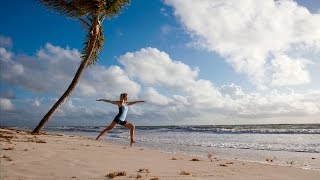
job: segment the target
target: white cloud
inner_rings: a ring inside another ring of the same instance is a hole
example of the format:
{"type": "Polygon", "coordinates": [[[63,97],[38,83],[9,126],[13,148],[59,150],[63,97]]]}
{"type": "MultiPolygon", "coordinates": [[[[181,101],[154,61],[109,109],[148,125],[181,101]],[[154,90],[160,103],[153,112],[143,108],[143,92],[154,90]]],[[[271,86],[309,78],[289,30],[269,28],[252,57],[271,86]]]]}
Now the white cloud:
{"type": "MultiPolygon", "coordinates": [[[[173,6],[175,14],[186,28],[193,38],[196,45],[201,46],[210,51],[220,53],[226,60],[237,72],[246,73],[251,81],[258,86],[268,86],[271,81],[272,73],[271,75],[269,69],[274,67],[270,65],[271,57],[279,53],[283,53],[290,59],[292,54],[285,54],[290,51],[294,44],[299,44],[299,46],[317,49],[320,39],[320,14],[312,14],[306,8],[299,6],[296,2],[288,0],[284,1],[264,0],[266,1],[247,0],[243,1],[231,0],[203,0],[196,3],[191,0],[164,0],[167,4],[173,6]]],[[[294,84],[305,83],[305,81],[299,81],[294,84]]],[[[301,72],[303,77],[307,69],[301,72]]],[[[316,52],[318,58],[320,53],[316,52]]],[[[277,74],[281,76],[287,74],[277,74]]],[[[297,55],[304,52],[300,51],[297,55]]],[[[277,78],[282,80],[282,77],[277,78]]]]}
{"type": "Polygon", "coordinates": [[[288,56],[284,55],[278,55],[272,60],[272,64],[274,72],[272,78],[272,85],[276,85],[280,86],[287,85],[293,85],[304,84],[310,82],[309,72],[306,70],[305,63],[303,60],[294,59],[290,59],[288,56]]]}
{"type": "Polygon", "coordinates": [[[39,107],[41,104],[39,100],[34,100],[32,104],[32,106],[37,107],[39,107]]]}
{"type": "MultiPolygon", "coordinates": [[[[63,48],[49,44],[47,43],[45,47],[39,50],[36,57],[21,56],[17,55],[13,56],[12,53],[3,48],[0,48],[1,67],[0,78],[9,84],[22,87],[32,91],[32,92],[47,93],[53,95],[61,95],[67,88],[67,87],[71,82],[80,63],[80,55],[79,51],[75,49],[63,48]]],[[[140,86],[136,83],[130,80],[120,68],[116,66],[114,66],[107,68],[99,66],[93,66],[86,69],[84,74],[75,90],[75,95],[86,97],[99,97],[101,98],[118,96],[121,92],[128,92],[135,98],[140,90],[140,86]]]]}
{"type": "Polygon", "coordinates": [[[239,103],[241,104],[241,108],[239,111],[239,115],[243,115],[246,117],[252,117],[257,118],[266,117],[293,116],[291,117],[298,116],[305,116],[311,114],[315,114],[320,115],[320,91],[310,91],[303,93],[296,93],[292,90],[291,92],[278,92],[276,89],[267,94],[258,94],[260,93],[252,94],[247,94],[244,98],[240,99],[239,103]]]}
{"type": "MultiPolygon", "coordinates": [[[[112,119],[117,111],[116,107],[107,103],[96,102],[95,100],[102,98],[117,100],[121,92],[129,92],[129,100],[147,100],[147,103],[140,104],[130,108],[129,118],[139,124],[149,125],[178,124],[213,124],[240,123],[238,119],[245,119],[242,123],[254,122],[259,123],[261,119],[266,119],[274,117],[285,117],[289,123],[292,117],[303,119],[310,116],[320,117],[320,91],[316,90],[302,92],[288,91],[250,92],[245,92],[239,85],[233,84],[216,87],[211,81],[199,78],[198,74],[200,70],[189,66],[179,61],[171,59],[167,53],[154,48],[144,48],[138,51],[126,53],[118,58],[124,67],[115,66],[105,67],[98,64],[87,68],[74,93],[53,118],[60,123],[80,124],[80,123],[92,125],[105,123],[105,119],[112,119]]],[[[52,105],[65,89],[70,82],[79,63],[79,55],[77,50],[49,45],[41,49],[36,57],[26,57],[13,54],[8,60],[1,59],[1,81],[12,87],[18,86],[27,92],[32,91],[35,97],[19,100],[19,107],[14,107],[10,100],[2,97],[1,104],[1,112],[6,117],[12,119],[26,119],[39,120],[52,105]],[[4,110],[11,109],[10,113],[4,110]],[[40,100],[35,96],[41,96],[40,100]]],[[[292,60],[286,59],[279,67],[277,73],[286,73],[290,76],[296,76],[295,71],[299,70],[303,71],[306,63],[300,59],[292,60]],[[287,68],[294,70],[286,72],[287,68]]],[[[285,78],[286,83],[291,82],[285,78]]],[[[12,53],[6,50],[5,53],[12,53]]]]}
{"type": "Polygon", "coordinates": [[[88,83],[87,82],[83,82],[83,80],[81,84],[80,82],[79,89],[80,94],[84,95],[85,96],[92,96],[96,94],[97,93],[95,87],[94,87],[88,83]]]}
{"type": "Polygon", "coordinates": [[[1,59],[0,60],[3,61],[7,61],[11,59],[12,54],[9,52],[4,48],[0,47],[0,55],[1,59]]]}
{"type": "Polygon", "coordinates": [[[8,111],[14,110],[15,108],[10,99],[2,98],[0,98],[0,106],[1,110],[8,111]]]}
{"type": "MultiPolygon", "coordinates": [[[[66,88],[66,86],[72,79],[76,69],[78,67],[80,54],[77,50],[73,49],[72,50],[66,49],[59,47],[54,46],[50,44],[46,44],[46,46],[42,49],[40,49],[36,56],[15,55],[11,55],[10,58],[4,59],[8,56],[1,56],[4,54],[0,54],[1,60],[1,69],[0,78],[5,81],[9,84],[19,86],[25,88],[34,92],[48,92],[53,94],[60,93],[66,88]]],[[[13,54],[8,52],[7,54],[13,54]]]]}
{"type": "Polygon", "coordinates": [[[157,105],[168,105],[171,101],[172,103],[172,99],[169,98],[163,95],[162,95],[153,88],[151,87],[149,87],[145,92],[144,96],[143,97],[149,102],[153,103],[157,105]]]}
{"type": "MultiPolygon", "coordinates": [[[[136,82],[132,81],[120,67],[116,66],[112,66],[108,68],[106,68],[102,66],[92,66],[94,67],[90,67],[84,76],[79,85],[81,87],[85,84],[89,84],[92,89],[94,88],[96,93],[94,94],[90,94],[91,95],[90,96],[102,98],[111,98],[118,97],[121,93],[126,92],[130,95],[130,98],[136,98],[138,94],[140,91],[140,85],[136,82]]],[[[89,95],[89,94],[84,94],[84,92],[78,94],[82,96],[85,95],[89,95]]]]}
{"type": "Polygon", "coordinates": [[[148,48],[143,48],[139,51],[132,53],[127,53],[122,56],[120,56],[119,61],[125,66],[125,70],[128,74],[130,78],[137,78],[142,84],[149,85],[163,85],[173,87],[181,88],[185,87],[185,84],[191,84],[198,75],[198,68],[193,69],[179,61],[172,61],[168,54],[164,52],[159,51],[157,48],[148,48]]]}
{"type": "Polygon", "coordinates": [[[245,95],[241,87],[236,85],[233,83],[229,85],[223,85],[220,89],[221,93],[225,96],[228,96],[232,98],[233,99],[237,99],[243,97],[245,95]]]}
{"type": "MultiPolygon", "coordinates": [[[[142,85],[151,86],[145,90],[147,99],[151,102],[158,105],[166,105],[167,112],[177,112],[178,109],[181,113],[193,112],[196,114],[202,114],[210,111],[212,116],[231,113],[234,116],[251,118],[252,117],[286,116],[297,115],[320,114],[319,104],[316,97],[320,95],[314,92],[315,99],[307,99],[309,92],[304,94],[298,94],[293,91],[285,92],[281,93],[276,90],[266,93],[245,93],[240,86],[235,84],[225,85],[220,88],[215,87],[211,81],[198,78],[198,70],[192,70],[192,68],[182,62],[176,63],[177,61],[171,59],[168,54],[153,48],[142,49],[136,52],[127,53],[119,58],[129,76],[138,80],[142,85]],[[166,95],[158,93],[157,88],[164,92],[172,92],[166,95]],[[174,75],[170,73],[175,69],[174,75]],[[154,100],[149,99],[154,96],[154,100]],[[176,82],[184,82],[180,84],[176,82]],[[187,76],[188,80],[185,79],[187,76]]],[[[278,77],[288,77],[286,79],[282,79],[282,83],[291,83],[296,82],[299,78],[303,81],[307,81],[309,77],[297,76],[303,74],[297,70],[303,71],[305,62],[301,60],[297,60],[285,59],[287,60],[276,69],[278,73],[287,73],[287,76],[282,75],[278,77]],[[290,79],[292,75],[295,80],[290,79]]],[[[282,62],[281,60],[276,62],[282,62]]]]}

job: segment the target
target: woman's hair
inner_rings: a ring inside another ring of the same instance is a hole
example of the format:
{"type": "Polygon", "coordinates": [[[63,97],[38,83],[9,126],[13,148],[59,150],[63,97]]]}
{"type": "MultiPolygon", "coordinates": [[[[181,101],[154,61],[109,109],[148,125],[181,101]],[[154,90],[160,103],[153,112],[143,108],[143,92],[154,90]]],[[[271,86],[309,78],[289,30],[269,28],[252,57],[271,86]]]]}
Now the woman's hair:
{"type": "Polygon", "coordinates": [[[125,99],[123,98],[127,98],[128,94],[126,93],[121,93],[120,96],[120,100],[125,99]]]}

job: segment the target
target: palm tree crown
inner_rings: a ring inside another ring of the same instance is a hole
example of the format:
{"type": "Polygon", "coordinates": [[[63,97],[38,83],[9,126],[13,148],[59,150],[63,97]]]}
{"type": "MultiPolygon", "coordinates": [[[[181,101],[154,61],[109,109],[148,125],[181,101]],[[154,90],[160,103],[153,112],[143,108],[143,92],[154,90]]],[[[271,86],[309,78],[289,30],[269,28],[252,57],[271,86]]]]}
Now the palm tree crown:
{"type": "Polygon", "coordinates": [[[98,54],[103,49],[104,38],[102,24],[104,18],[111,18],[118,15],[126,5],[130,3],[130,0],[37,0],[39,1],[50,9],[55,11],[62,15],[65,15],[71,18],[79,19],[82,25],[87,32],[84,49],[83,48],[81,59],[83,60],[89,57],[88,65],[94,64],[97,60],[98,54]],[[92,36],[96,36],[96,41],[92,41],[92,36]],[[94,50],[90,53],[89,51],[91,45],[94,50]]]}

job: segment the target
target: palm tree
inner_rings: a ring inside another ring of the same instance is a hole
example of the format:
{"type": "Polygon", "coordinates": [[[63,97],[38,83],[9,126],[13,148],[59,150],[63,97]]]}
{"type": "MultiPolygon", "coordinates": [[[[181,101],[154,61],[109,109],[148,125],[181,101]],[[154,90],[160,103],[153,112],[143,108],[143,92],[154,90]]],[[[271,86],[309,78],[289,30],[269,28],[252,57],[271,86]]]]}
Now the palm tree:
{"type": "Polygon", "coordinates": [[[41,3],[60,14],[68,16],[68,17],[80,20],[81,23],[86,31],[86,35],[85,46],[82,52],[81,59],[81,63],[71,83],[67,89],[57,102],[53,106],[42,119],[36,128],[31,132],[34,134],[39,134],[40,131],[48,121],[49,119],[60,106],[65,102],[67,98],[72,92],[79,81],[82,74],[87,66],[94,64],[97,60],[98,54],[102,50],[104,41],[104,37],[103,32],[102,23],[105,18],[109,19],[113,17],[118,15],[126,5],[130,3],[130,0],[37,0],[41,3]]]}

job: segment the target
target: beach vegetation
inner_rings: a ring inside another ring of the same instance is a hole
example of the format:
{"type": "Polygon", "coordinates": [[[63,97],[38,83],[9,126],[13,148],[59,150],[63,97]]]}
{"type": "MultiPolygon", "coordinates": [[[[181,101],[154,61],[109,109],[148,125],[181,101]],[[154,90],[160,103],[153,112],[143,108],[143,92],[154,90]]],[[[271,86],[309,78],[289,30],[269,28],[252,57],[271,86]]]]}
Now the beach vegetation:
{"type": "Polygon", "coordinates": [[[34,141],[36,142],[34,143],[47,143],[45,142],[47,141],[38,139],[34,141]]]}
{"type": "Polygon", "coordinates": [[[191,173],[187,171],[184,171],[184,170],[180,172],[180,175],[191,175],[191,173]]]}
{"type": "Polygon", "coordinates": [[[125,176],[128,174],[124,171],[119,171],[115,172],[112,172],[107,174],[106,177],[108,177],[112,179],[118,176],[125,176]]]}
{"type": "Polygon", "coordinates": [[[140,174],[136,174],[138,175],[134,178],[139,179],[143,177],[141,174],[140,174]]]}
{"type": "Polygon", "coordinates": [[[200,160],[196,158],[192,158],[194,159],[191,159],[191,161],[200,161],[200,160]]]}
{"type": "Polygon", "coordinates": [[[65,92],[61,96],[52,107],[44,116],[36,127],[32,133],[34,134],[38,134],[52,116],[71,94],[74,89],[78,83],[82,74],[87,67],[94,64],[98,60],[98,56],[102,49],[103,49],[104,39],[102,24],[105,18],[110,19],[113,17],[115,17],[121,13],[124,7],[130,3],[130,0],[83,0],[79,1],[63,0],[37,0],[42,4],[61,15],[67,16],[69,18],[79,20],[84,30],[85,30],[86,36],[84,43],[84,47],[81,54],[81,62],[72,81],[65,92]]]}
{"type": "Polygon", "coordinates": [[[213,159],[213,155],[210,153],[209,152],[207,156],[208,158],[212,163],[213,159]]]}
{"type": "Polygon", "coordinates": [[[0,157],[3,158],[7,160],[8,161],[12,161],[12,159],[8,156],[4,155],[0,157]]]}
{"type": "Polygon", "coordinates": [[[147,168],[142,168],[138,170],[138,172],[143,173],[150,173],[150,170],[147,168]]]}
{"type": "Polygon", "coordinates": [[[7,147],[9,148],[4,148],[1,150],[13,150],[15,148],[11,147],[7,147]]]}

